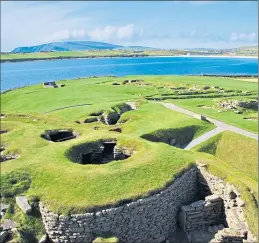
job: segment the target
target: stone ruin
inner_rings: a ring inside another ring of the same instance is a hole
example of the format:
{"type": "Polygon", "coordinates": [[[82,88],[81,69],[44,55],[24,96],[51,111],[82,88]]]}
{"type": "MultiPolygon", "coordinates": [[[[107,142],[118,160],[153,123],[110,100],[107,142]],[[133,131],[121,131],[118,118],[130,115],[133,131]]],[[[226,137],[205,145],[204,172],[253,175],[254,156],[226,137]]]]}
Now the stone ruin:
{"type": "Polygon", "coordinates": [[[160,142],[179,148],[185,148],[193,139],[195,134],[196,126],[188,126],[184,127],[171,129],[163,129],[157,130],[140,136],[142,138],[152,142],[160,142]]]}
{"type": "Polygon", "coordinates": [[[0,146],[0,163],[10,160],[18,158],[20,156],[17,154],[5,154],[4,156],[3,152],[4,152],[6,148],[4,146],[0,146]]]}
{"type": "Polygon", "coordinates": [[[1,153],[0,158],[0,163],[10,160],[16,159],[20,157],[18,154],[12,154],[2,155],[1,153]]]}
{"type": "Polygon", "coordinates": [[[45,82],[41,85],[43,85],[43,88],[54,88],[63,87],[66,85],[64,84],[57,85],[56,82],[52,81],[48,81],[50,82],[45,82]]]}
{"type": "Polygon", "coordinates": [[[124,84],[137,83],[144,81],[142,80],[125,80],[121,83],[124,84]]]}
{"type": "Polygon", "coordinates": [[[67,130],[63,129],[57,129],[55,130],[46,130],[44,134],[41,134],[41,137],[49,141],[56,142],[62,142],[67,140],[76,138],[79,135],[76,133],[72,131],[74,130],[70,129],[67,130]]]}
{"type": "Polygon", "coordinates": [[[222,100],[224,101],[219,101],[218,104],[221,107],[225,109],[237,109],[239,106],[239,108],[252,109],[258,109],[258,101],[256,100],[245,101],[233,100],[222,100]]]}
{"type": "Polygon", "coordinates": [[[245,203],[240,197],[240,195],[234,186],[229,184],[225,184],[222,180],[208,173],[205,165],[200,165],[198,168],[197,180],[198,186],[198,197],[203,199],[186,206],[182,206],[179,215],[179,222],[180,226],[187,235],[189,242],[193,242],[192,238],[195,233],[203,231],[213,233],[212,238],[209,242],[212,243],[230,243],[234,242],[239,243],[247,242],[248,243],[255,242],[246,222],[244,215],[244,209],[245,203]]]}
{"type": "Polygon", "coordinates": [[[119,126],[118,128],[114,128],[109,130],[110,131],[121,133],[122,131],[122,130],[119,126]]]}
{"type": "MultiPolygon", "coordinates": [[[[200,242],[205,243],[255,243],[256,239],[252,235],[249,229],[243,214],[244,202],[241,200],[240,195],[232,185],[224,183],[221,179],[208,173],[204,165],[188,169],[170,184],[161,190],[142,198],[130,201],[122,202],[117,205],[107,205],[95,208],[82,214],[63,215],[59,215],[49,211],[43,203],[40,203],[40,209],[47,234],[54,242],[67,243],[77,242],[90,243],[97,237],[103,237],[108,232],[113,236],[118,238],[120,242],[129,243],[162,243],[166,242],[173,243],[200,242]],[[190,236],[183,240],[176,237],[172,242],[170,236],[175,233],[180,225],[185,235],[190,236]],[[195,241],[192,236],[192,232],[196,232],[200,237],[200,241],[195,241]],[[202,230],[206,230],[211,232],[210,237],[205,239],[202,230]]],[[[95,144],[92,148],[99,148],[106,142],[106,148],[101,148],[114,156],[116,144],[114,140],[102,140],[95,144]]],[[[81,150],[86,147],[81,145],[81,150]]]]}
{"type": "Polygon", "coordinates": [[[197,230],[201,230],[212,225],[219,225],[224,223],[223,199],[218,196],[214,195],[210,195],[205,198],[205,200],[200,200],[191,204],[186,206],[182,206],[179,218],[180,225],[183,230],[187,232],[190,231],[197,230]]]}
{"type": "Polygon", "coordinates": [[[88,116],[84,121],[84,123],[101,122],[105,124],[106,125],[113,125],[117,124],[117,123],[120,118],[122,114],[126,112],[135,109],[130,105],[125,103],[124,105],[119,108],[121,109],[112,108],[111,107],[112,111],[102,111],[96,112],[89,114],[89,118],[88,116]]]}
{"type": "Polygon", "coordinates": [[[132,154],[132,152],[125,148],[121,148],[117,146],[117,141],[115,140],[102,140],[102,141],[84,144],[79,145],[72,148],[68,156],[72,161],[81,164],[105,164],[115,160],[123,160],[129,158],[132,154]]]}

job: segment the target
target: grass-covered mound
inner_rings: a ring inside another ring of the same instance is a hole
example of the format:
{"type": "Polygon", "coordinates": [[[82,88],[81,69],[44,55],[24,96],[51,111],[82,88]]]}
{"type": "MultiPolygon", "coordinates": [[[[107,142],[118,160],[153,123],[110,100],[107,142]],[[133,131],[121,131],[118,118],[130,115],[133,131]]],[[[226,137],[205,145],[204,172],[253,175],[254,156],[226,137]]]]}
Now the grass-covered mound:
{"type": "Polygon", "coordinates": [[[246,202],[245,209],[246,218],[250,227],[256,237],[258,233],[257,225],[258,221],[258,151],[257,153],[258,143],[256,140],[227,131],[226,131],[219,134],[205,142],[195,147],[194,150],[202,153],[200,160],[204,162],[208,163],[208,168],[211,173],[214,174],[228,182],[235,185],[241,193],[242,199],[246,202]],[[214,156],[206,157],[205,152],[214,156]]]}
{"type": "Polygon", "coordinates": [[[142,135],[141,137],[147,140],[154,142],[161,142],[174,146],[181,147],[187,144],[193,140],[196,134],[196,137],[201,133],[202,127],[197,126],[193,125],[194,126],[190,126],[178,128],[174,129],[175,128],[167,129],[162,129],[154,131],[154,132],[142,135]]]}
{"type": "Polygon", "coordinates": [[[233,125],[255,132],[258,130],[256,120],[242,119],[249,117],[257,117],[257,112],[248,110],[242,114],[237,114],[232,111],[219,112],[219,110],[212,109],[207,107],[214,103],[214,99],[222,99],[222,97],[233,99],[248,99],[257,98],[257,83],[245,82],[237,79],[210,77],[168,76],[138,76],[116,77],[84,78],[73,80],[56,82],[59,84],[63,83],[66,87],[54,89],[44,89],[41,84],[15,90],[2,95],[2,113],[40,113],[49,112],[68,120],[86,119],[86,115],[99,110],[107,110],[117,103],[136,100],[144,100],[148,98],[156,97],[165,98],[165,102],[171,102],[201,114],[207,115],[233,125]],[[125,79],[143,80],[141,82],[122,84],[125,79]],[[111,85],[116,82],[120,85],[111,85]],[[211,88],[207,89],[208,85],[211,88]]]}
{"type": "MultiPolygon", "coordinates": [[[[198,160],[207,162],[211,172],[229,181],[239,187],[244,199],[248,203],[246,208],[251,225],[255,225],[255,219],[252,215],[257,213],[251,189],[257,196],[257,178],[255,174],[257,168],[254,162],[258,152],[253,148],[257,142],[235,134],[230,136],[234,141],[226,139],[224,134],[217,140],[218,146],[215,150],[211,145],[200,151],[212,153],[211,154],[182,150],[163,143],[154,143],[141,138],[148,134],[163,136],[176,135],[181,138],[182,134],[177,132],[192,127],[191,137],[196,137],[214,128],[214,125],[168,109],[162,105],[148,102],[145,97],[166,94],[191,88],[195,85],[201,87],[213,84],[226,89],[256,91],[256,85],[248,82],[216,78],[198,77],[146,76],[136,77],[109,77],[81,79],[61,82],[66,84],[64,88],[50,89],[44,89],[40,84],[16,90],[2,94],[1,101],[2,111],[5,115],[1,120],[1,129],[9,131],[1,135],[1,142],[5,149],[3,154],[19,154],[19,158],[6,161],[1,163],[1,170],[7,190],[14,194],[26,194],[32,200],[42,200],[53,212],[68,213],[78,213],[118,204],[138,198],[147,196],[161,189],[198,160]],[[134,152],[132,156],[124,160],[113,161],[104,165],[80,164],[74,163],[67,157],[67,153],[72,147],[102,139],[115,139],[119,147],[125,147],[134,152]],[[40,136],[47,130],[61,130],[72,130],[77,134],[76,138],[54,143],[44,139],[40,136]],[[121,113],[116,125],[107,125],[102,122],[83,123],[84,119],[101,116],[104,111],[121,113]],[[122,113],[125,102],[134,101],[138,102],[138,109],[122,113]],[[19,171],[26,172],[26,176],[21,178],[15,183],[10,183],[11,174],[19,171]],[[127,84],[123,84],[124,79],[141,79],[145,81],[127,84]],[[109,131],[117,128],[121,129],[121,133],[109,131]],[[230,147],[224,151],[225,146],[230,147]],[[81,121],[80,125],[75,120],[81,121]],[[251,151],[251,156],[246,152],[251,151]],[[118,85],[112,85],[115,81],[118,85]]],[[[190,98],[187,106],[193,105],[198,98],[190,98]]],[[[206,102],[211,102],[211,98],[206,98],[206,102]]]]}
{"type": "Polygon", "coordinates": [[[209,153],[225,161],[232,167],[236,170],[241,172],[252,179],[258,182],[258,165],[257,161],[258,161],[257,149],[258,144],[256,140],[228,131],[219,134],[202,144],[196,147],[195,150],[201,152],[209,153]]]}
{"type": "Polygon", "coordinates": [[[2,136],[3,142],[7,145],[6,151],[15,147],[19,148],[20,158],[6,162],[1,165],[3,174],[20,169],[27,171],[31,176],[31,185],[26,193],[32,198],[40,199],[48,205],[53,211],[65,213],[72,212],[83,212],[87,209],[117,204],[124,200],[130,200],[145,196],[163,187],[185,169],[193,164],[195,157],[190,152],[168,146],[164,144],[154,144],[140,138],[144,133],[153,131],[153,129],[180,127],[184,125],[189,126],[193,124],[199,125],[201,129],[197,132],[202,133],[213,128],[213,125],[167,109],[159,104],[142,103],[138,110],[129,111],[123,114],[121,119],[129,118],[128,122],[122,124],[123,133],[108,132],[114,126],[108,126],[99,122],[87,124],[78,124],[73,121],[67,121],[58,116],[50,115],[15,115],[7,114],[1,123],[9,125],[9,132],[2,136]],[[84,165],[73,163],[67,156],[67,151],[75,145],[96,141],[101,139],[116,139],[119,147],[124,147],[135,153],[130,158],[111,162],[103,165],[84,165]],[[46,130],[54,130],[57,129],[71,129],[79,135],[77,138],[56,143],[43,139],[40,135],[46,130]],[[94,126],[98,126],[99,130],[93,130],[94,126]]]}

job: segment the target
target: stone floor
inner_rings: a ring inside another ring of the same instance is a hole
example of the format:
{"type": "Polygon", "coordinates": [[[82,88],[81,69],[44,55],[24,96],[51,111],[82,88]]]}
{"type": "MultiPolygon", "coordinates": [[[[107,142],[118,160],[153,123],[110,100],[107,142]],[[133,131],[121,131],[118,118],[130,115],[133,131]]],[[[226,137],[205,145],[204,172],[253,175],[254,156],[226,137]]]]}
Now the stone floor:
{"type": "Polygon", "coordinates": [[[214,238],[214,233],[209,232],[204,230],[205,231],[194,231],[189,234],[189,241],[185,232],[183,232],[179,227],[168,239],[166,242],[169,243],[190,243],[188,242],[195,243],[206,243],[210,242],[210,240],[214,238]]]}

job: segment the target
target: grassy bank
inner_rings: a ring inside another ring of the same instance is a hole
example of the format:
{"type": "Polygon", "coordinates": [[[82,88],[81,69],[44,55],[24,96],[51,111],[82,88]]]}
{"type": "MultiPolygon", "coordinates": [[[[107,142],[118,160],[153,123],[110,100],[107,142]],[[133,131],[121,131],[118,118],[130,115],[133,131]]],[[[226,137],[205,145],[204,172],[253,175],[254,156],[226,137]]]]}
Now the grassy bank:
{"type": "Polygon", "coordinates": [[[258,152],[257,154],[258,145],[257,141],[232,132],[226,131],[195,147],[194,150],[199,152],[213,155],[212,160],[202,158],[201,160],[209,164],[208,168],[210,172],[218,176],[227,182],[235,185],[241,194],[241,198],[246,202],[245,212],[247,220],[251,229],[256,237],[258,234],[258,227],[257,229],[258,216],[258,152]],[[215,161],[215,157],[218,159],[215,161]]]}

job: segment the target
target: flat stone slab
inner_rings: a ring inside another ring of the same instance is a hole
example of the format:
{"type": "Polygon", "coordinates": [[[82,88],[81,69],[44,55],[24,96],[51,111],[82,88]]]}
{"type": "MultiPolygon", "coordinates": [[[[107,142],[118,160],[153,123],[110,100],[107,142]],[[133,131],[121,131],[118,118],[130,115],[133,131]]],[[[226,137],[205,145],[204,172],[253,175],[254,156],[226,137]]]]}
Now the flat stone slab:
{"type": "Polygon", "coordinates": [[[16,197],[16,202],[17,204],[20,208],[25,214],[29,214],[32,210],[31,206],[30,206],[26,197],[24,196],[18,196],[20,197],[16,197]]]}
{"type": "Polygon", "coordinates": [[[214,194],[213,195],[207,196],[206,195],[205,200],[207,200],[211,202],[223,201],[222,200],[222,198],[214,194]]]}
{"type": "Polygon", "coordinates": [[[0,234],[0,241],[1,243],[5,242],[5,241],[9,234],[8,231],[1,231],[0,234]]]}
{"type": "Polygon", "coordinates": [[[8,219],[4,219],[3,222],[2,224],[1,222],[1,228],[2,226],[3,230],[7,230],[15,228],[18,226],[18,225],[19,224],[14,221],[8,219]]]}
{"type": "Polygon", "coordinates": [[[9,205],[1,203],[0,206],[0,211],[3,212],[4,212],[8,209],[9,205]]]}

